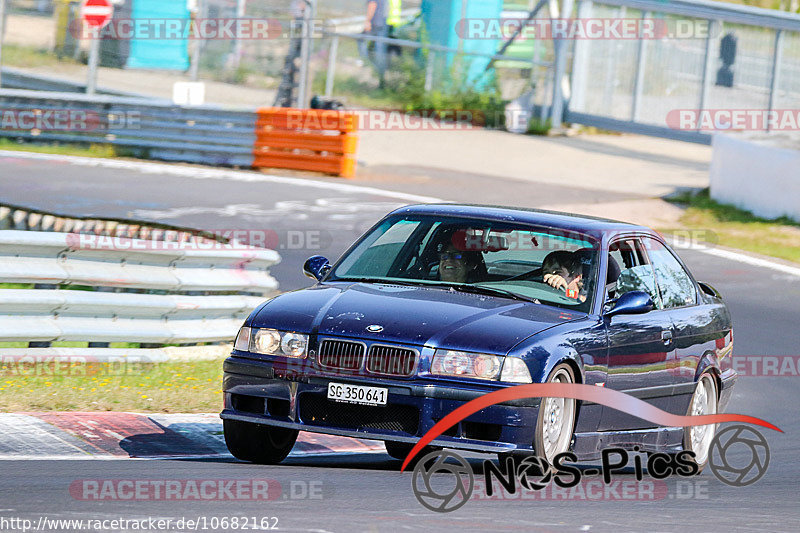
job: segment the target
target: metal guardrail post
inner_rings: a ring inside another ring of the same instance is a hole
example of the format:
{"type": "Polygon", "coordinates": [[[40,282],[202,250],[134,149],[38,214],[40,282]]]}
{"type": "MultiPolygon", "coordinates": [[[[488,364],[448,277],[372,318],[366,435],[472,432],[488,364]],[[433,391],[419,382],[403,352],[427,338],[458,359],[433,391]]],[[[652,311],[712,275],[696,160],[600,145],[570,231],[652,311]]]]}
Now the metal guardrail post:
{"type": "MultiPolygon", "coordinates": [[[[711,82],[711,78],[712,74],[711,69],[711,51],[712,35],[714,35],[714,31],[720,24],[716,21],[709,21],[708,32],[705,40],[704,55],[702,78],[698,109],[701,111],[705,109],[707,104],[711,82]]],[[[700,122],[698,119],[698,132],[700,129],[700,122]]]]}
{"type": "MultiPolygon", "coordinates": [[[[641,31],[638,42],[637,57],[637,61],[634,82],[633,99],[631,113],[632,121],[637,122],[640,104],[643,91],[644,75],[644,71],[646,64],[646,51],[647,53],[646,41],[643,37],[641,31]]],[[[642,14],[641,20],[643,21],[650,17],[650,12],[645,11],[642,14]]]]}
{"type": "Polygon", "coordinates": [[[311,42],[311,21],[313,20],[316,6],[316,0],[305,0],[305,4],[303,14],[303,22],[301,48],[301,60],[300,75],[298,85],[298,93],[296,107],[304,108],[307,106],[308,86],[310,76],[311,42]]]}
{"type": "MultiPolygon", "coordinates": [[[[620,41],[610,41],[609,48],[611,49],[608,60],[608,67],[606,71],[604,86],[603,102],[607,107],[611,107],[613,100],[614,93],[616,85],[618,56],[620,44],[620,41]]],[[[626,7],[622,6],[614,12],[613,18],[621,20],[626,17],[626,7]]]]}
{"type": "MultiPolygon", "coordinates": [[[[562,38],[554,39],[555,63],[553,85],[552,124],[552,128],[560,128],[562,124],[564,112],[564,97],[562,84],[566,70],[566,66],[568,47],[568,41],[562,38]]],[[[570,18],[573,8],[573,0],[564,0],[561,13],[561,17],[570,18]]]]}
{"type": "MultiPolygon", "coordinates": [[[[203,40],[198,37],[200,36],[195,36],[190,63],[190,77],[191,81],[197,81],[199,76],[199,66],[202,48],[203,46],[203,40]]],[[[196,15],[199,20],[205,17],[205,4],[204,0],[197,0],[197,8],[196,15]]]]}
{"type": "MultiPolygon", "coordinates": [[[[574,51],[570,86],[571,90],[571,95],[569,105],[570,109],[575,110],[581,110],[585,107],[586,77],[590,54],[590,44],[587,40],[577,39],[574,46],[574,51]]],[[[593,3],[589,0],[582,0],[579,2],[577,14],[579,20],[587,20],[592,17],[593,3]]]]}
{"type": "Polygon", "coordinates": [[[425,78],[424,88],[426,92],[432,91],[433,86],[433,79],[435,63],[435,58],[436,52],[433,50],[428,50],[427,59],[425,78]]]}
{"type": "MultiPolygon", "coordinates": [[[[239,69],[243,49],[243,45],[241,37],[237,35],[233,42],[232,59],[231,64],[234,70],[239,69]]],[[[242,20],[245,16],[246,11],[245,0],[236,0],[236,16],[238,20],[242,20]]]]}
{"type": "Polygon", "coordinates": [[[327,98],[332,96],[335,80],[336,64],[339,41],[339,35],[333,35],[330,46],[328,57],[328,61],[326,77],[325,94],[327,98]]]}
{"type": "Polygon", "coordinates": [[[99,58],[100,37],[98,29],[94,28],[91,32],[90,50],[89,52],[86,94],[90,95],[94,95],[96,91],[97,73],[99,58]]]}
{"type": "MultiPolygon", "coordinates": [[[[775,35],[773,57],[773,65],[770,88],[768,110],[770,112],[767,116],[775,109],[777,97],[777,93],[780,80],[780,68],[782,60],[783,36],[783,30],[777,29],[775,35]]],[[[766,131],[770,131],[770,122],[768,118],[765,127],[766,131]]]]}
{"type": "MultiPolygon", "coordinates": [[[[3,42],[5,34],[5,20],[6,4],[7,0],[0,0],[0,65],[2,65],[2,52],[3,42]]],[[[2,79],[0,76],[0,84],[2,84],[2,79]]]]}

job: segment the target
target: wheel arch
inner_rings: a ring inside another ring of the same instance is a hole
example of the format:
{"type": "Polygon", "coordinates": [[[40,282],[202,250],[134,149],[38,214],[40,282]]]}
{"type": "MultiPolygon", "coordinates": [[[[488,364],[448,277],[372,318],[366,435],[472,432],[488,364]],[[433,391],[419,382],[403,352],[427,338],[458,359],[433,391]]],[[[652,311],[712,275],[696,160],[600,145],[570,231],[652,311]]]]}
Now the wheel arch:
{"type": "Polygon", "coordinates": [[[701,357],[698,363],[694,378],[694,384],[698,383],[703,374],[707,372],[713,376],[716,385],[717,399],[720,399],[722,388],[721,369],[715,353],[712,351],[706,351],[701,357]]]}

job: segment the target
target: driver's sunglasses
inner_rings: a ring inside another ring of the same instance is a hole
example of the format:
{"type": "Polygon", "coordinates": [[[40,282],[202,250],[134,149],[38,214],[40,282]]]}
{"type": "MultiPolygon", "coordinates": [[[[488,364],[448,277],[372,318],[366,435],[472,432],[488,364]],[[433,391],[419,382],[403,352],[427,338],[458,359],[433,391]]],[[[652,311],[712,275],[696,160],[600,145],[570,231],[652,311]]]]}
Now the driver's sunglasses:
{"type": "Polygon", "coordinates": [[[456,252],[441,252],[439,255],[441,261],[447,261],[448,259],[453,260],[461,260],[465,257],[462,253],[456,252]]]}

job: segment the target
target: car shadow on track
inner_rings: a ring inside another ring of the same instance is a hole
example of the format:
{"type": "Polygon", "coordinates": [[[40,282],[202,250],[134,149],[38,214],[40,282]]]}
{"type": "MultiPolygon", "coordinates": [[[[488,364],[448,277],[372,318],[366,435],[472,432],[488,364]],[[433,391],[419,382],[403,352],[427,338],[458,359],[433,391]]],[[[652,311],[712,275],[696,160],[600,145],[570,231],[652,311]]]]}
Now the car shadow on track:
{"type": "MultiPolygon", "coordinates": [[[[350,470],[400,472],[402,462],[382,453],[349,453],[347,454],[337,454],[313,455],[289,457],[277,465],[259,465],[242,461],[232,457],[212,458],[181,458],[175,460],[193,462],[231,464],[246,468],[263,468],[268,469],[293,468],[321,468],[339,470],[350,470]]],[[[465,458],[476,475],[480,476],[484,475],[484,460],[489,459],[497,463],[497,456],[490,455],[468,454],[465,458]]],[[[634,476],[634,467],[628,467],[623,469],[615,470],[615,475],[628,476],[634,476]]],[[[597,469],[598,464],[577,464],[576,466],[582,471],[597,469]]],[[[406,469],[405,474],[413,472],[413,464],[406,469]]]]}

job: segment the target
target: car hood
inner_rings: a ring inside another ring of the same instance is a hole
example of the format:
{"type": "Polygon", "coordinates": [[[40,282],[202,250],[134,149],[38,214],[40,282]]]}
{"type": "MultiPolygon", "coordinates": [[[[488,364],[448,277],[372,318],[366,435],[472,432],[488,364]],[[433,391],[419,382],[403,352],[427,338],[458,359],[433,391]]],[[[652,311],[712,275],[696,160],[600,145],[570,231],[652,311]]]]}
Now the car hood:
{"type": "Polygon", "coordinates": [[[273,299],[257,310],[251,318],[249,325],[328,336],[357,338],[383,342],[423,345],[459,350],[504,354],[524,339],[552,326],[586,315],[548,306],[498,297],[460,292],[443,288],[402,286],[386,284],[337,283],[319,285],[311,288],[284,294],[273,299]],[[378,332],[368,331],[367,326],[376,325],[384,328],[378,332]]]}

